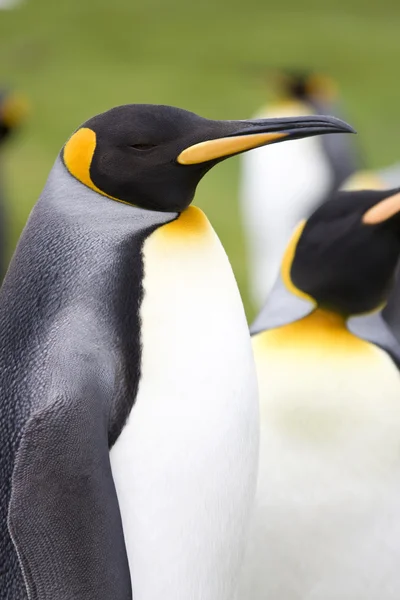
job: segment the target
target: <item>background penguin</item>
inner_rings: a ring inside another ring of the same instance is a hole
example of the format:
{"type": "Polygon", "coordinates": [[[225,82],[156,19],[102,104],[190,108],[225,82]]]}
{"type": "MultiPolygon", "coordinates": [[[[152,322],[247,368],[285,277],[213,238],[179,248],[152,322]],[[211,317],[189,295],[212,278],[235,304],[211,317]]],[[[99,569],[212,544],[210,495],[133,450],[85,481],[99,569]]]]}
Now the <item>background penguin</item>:
{"type": "Polygon", "coordinates": [[[393,600],[400,596],[400,572],[398,568],[400,549],[400,375],[400,346],[380,312],[389,296],[400,254],[400,190],[339,192],[297,228],[284,254],[280,276],[265,306],[252,327],[253,343],[258,375],[261,406],[261,436],[260,467],[255,509],[240,598],[279,600],[393,600]]]}
{"type": "Polygon", "coordinates": [[[130,600],[189,599],[194,600],[231,600],[234,595],[250,506],[255,488],[258,452],[258,407],[256,377],[247,325],[237,286],[225,252],[203,212],[190,206],[199,180],[217,161],[259,145],[302,136],[353,130],[333,117],[246,121],[211,121],[177,108],[149,105],[126,105],[94,117],[78,129],[63,148],[27,224],[0,291],[1,464],[0,527],[2,574],[1,588],[8,600],[130,600]]]}
{"type": "MultiPolygon", "coordinates": [[[[21,126],[25,120],[28,112],[28,104],[25,98],[14,92],[5,89],[0,91],[0,153],[4,148],[5,144],[21,126]]],[[[7,233],[8,229],[7,222],[6,194],[4,180],[4,174],[0,171],[0,283],[6,271],[7,233]]]]}
{"type": "MultiPolygon", "coordinates": [[[[353,172],[361,168],[361,161],[352,140],[347,136],[326,136],[296,141],[285,147],[263,148],[242,157],[240,201],[248,258],[249,287],[253,301],[257,309],[263,305],[276,278],[283,253],[295,225],[302,219],[307,217],[323,200],[343,183],[353,172]]],[[[339,116],[341,112],[334,82],[329,78],[315,73],[295,71],[283,71],[275,75],[277,100],[265,106],[257,113],[257,117],[269,118],[311,113],[332,114],[339,116]]]]}
{"type": "Polygon", "coordinates": [[[400,163],[395,163],[386,167],[375,169],[363,169],[356,171],[345,180],[340,187],[341,190],[348,191],[368,189],[391,189],[400,186],[400,163]]]}

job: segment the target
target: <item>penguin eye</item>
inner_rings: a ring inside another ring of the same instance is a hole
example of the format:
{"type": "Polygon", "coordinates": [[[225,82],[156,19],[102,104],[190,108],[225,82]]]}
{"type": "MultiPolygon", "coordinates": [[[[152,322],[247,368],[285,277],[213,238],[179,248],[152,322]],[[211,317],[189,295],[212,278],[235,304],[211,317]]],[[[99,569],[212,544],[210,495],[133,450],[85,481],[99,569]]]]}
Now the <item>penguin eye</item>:
{"type": "Polygon", "coordinates": [[[156,145],[154,144],[135,144],[133,145],[129,145],[129,147],[130,147],[137,150],[147,150],[156,147],[156,145]]]}

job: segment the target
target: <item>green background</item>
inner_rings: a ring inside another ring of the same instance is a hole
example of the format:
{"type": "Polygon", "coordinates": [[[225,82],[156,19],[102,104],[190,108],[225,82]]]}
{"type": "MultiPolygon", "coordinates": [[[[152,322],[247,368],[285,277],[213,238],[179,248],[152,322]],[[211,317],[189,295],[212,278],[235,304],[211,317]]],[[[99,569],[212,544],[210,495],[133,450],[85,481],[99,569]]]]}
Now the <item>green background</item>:
{"type": "MultiPolygon", "coordinates": [[[[400,0],[369,1],[365,0],[285,0],[277,2],[258,0],[207,0],[197,3],[186,0],[26,0],[25,4],[14,10],[0,12],[0,38],[1,66],[0,81],[13,86],[26,94],[32,105],[31,116],[23,132],[4,150],[11,232],[10,255],[30,210],[39,195],[60,147],[75,128],[90,116],[118,104],[137,102],[177,105],[211,118],[248,118],[266,99],[269,91],[258,74],[258,67],[296,66],[313,68],[334,76],[341,87],[348,118],[357,129],[365,158],[369,166],[381,166],[397,160],[400,128],[400,80],[398,67],[400,55],[400,0]]],[[[234,158],[223,163],[210,172],[199,186],[196,203],[205,209],[231,258],[249,316],[252,312],[246,288],[246,263],[238,209],[239,158],[234,158]]]]}

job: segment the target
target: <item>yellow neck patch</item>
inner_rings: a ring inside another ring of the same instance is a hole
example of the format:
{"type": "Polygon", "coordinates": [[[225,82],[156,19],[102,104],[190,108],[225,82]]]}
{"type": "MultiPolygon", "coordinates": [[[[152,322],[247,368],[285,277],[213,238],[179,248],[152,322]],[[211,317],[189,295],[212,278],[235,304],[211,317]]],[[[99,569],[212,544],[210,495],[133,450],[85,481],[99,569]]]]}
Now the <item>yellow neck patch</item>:
{"type": "Polygon", "coordinates": [[[64,148],[63,156],[65,165],[70,173],[83,184],[100,194],[113,200],[130,205],[130,203],[120,200],[104,192],[95,185],[91,179],[90,174],[90,167],[96,147],[96,135],[94,131],[89,128],[81,128],[69,139],[64,148]]]}
{"type": "Polygon", "coordinates": [[[206,244],[210,244],[215,237],[214,231],[203,211],[197,207],[190,206],[179,214],[178,218],[158,228],[156,232],[152,235],[165,249],[178,246],[182,248],[178,251],[183,252],[191,247],[206,244]]]}
{"type": "Polygon", "coordinates": [[[341,332],[349,333],[346,327],[346,321],[345,317],[335,312],[320,308],[318,308],[311,313],[311,314],[296,322],[298,324],[298,328],[301,329],[306,326],[309,332],[315,334],[319,333],[321,329],[332,334],[337,334],[341,332]]]}
{"type": "Polygon", "coordinates": [[[372,352],[374,345],[357,337],[347,329],[345,318],[336,313],[322,309],[317,309],[307,316],[299,320],[280,327],[263,332],[253,337],[253,347],[256,352],[269,348],[295,354],[300,360],[303,355],[304,351],[315,353],[316,358],[320,359],[322,350],[326,350],[327,354],[332,353],[343,355],[350,353],[372,352]]]}
{"type": "Polygon", "coordinates": [[[312,297],[298,289],[293,283],[290,276],[290,273],[298,242],[306,224],[306,220],[303,220],[298,224],[286,249],[281,266],[281,277],[286,288],[294,295],[310,302],[314,305],[316,305],[315,301],[312,297]]]}

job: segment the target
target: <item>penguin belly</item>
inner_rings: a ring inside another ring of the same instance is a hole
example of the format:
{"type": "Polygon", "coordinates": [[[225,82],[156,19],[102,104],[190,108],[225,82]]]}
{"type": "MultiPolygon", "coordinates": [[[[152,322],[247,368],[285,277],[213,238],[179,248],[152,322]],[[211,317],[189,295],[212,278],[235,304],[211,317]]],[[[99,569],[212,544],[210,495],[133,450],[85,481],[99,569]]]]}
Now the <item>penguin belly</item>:
{"type": "Polygon", "coordinates": [[[126,425],[111,452],[111,463],[121,514],[135,600],[233,600],[256,486],[259,430],[257,381],[249,333],[239,292],[228,260],[219,240],[205,216],[198,208],[190,207],[175,221],[159,228],[146,240],[143,248],[144,270],[144,294],[141,310],[141,337],[142,351],[141,374],[137,398],[126,425]]]}
{"type": "Polygon", "coordinates": [[[398,564],[400,553],[400,379],[397,369],[385,352],[351,335],[347,330],[333,327],[323,332],[312,327],[312,315],[299,322],[255,336],[253,344],[258,372],[261,403],[261,441],[259,477],[255,509],[239,598],[257,600],[393,600],[400,597],[400,571],[398,564]]]}

